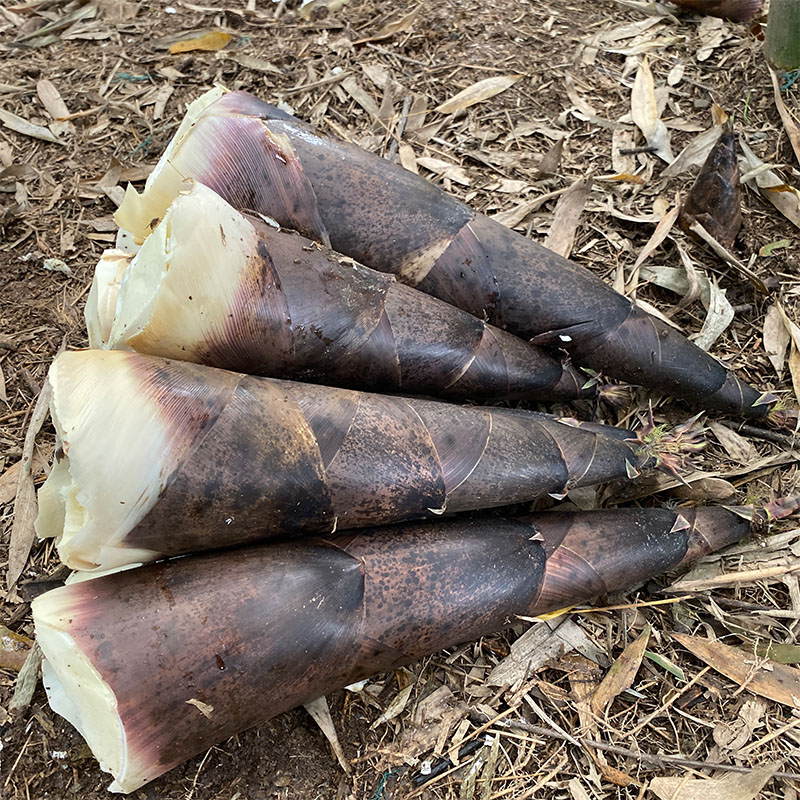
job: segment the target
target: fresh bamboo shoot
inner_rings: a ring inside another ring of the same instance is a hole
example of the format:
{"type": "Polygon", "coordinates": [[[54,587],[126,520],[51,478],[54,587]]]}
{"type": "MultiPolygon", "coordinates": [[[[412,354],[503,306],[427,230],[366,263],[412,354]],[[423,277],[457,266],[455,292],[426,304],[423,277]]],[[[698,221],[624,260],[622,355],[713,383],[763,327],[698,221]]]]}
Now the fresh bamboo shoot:
{"type": "Polygon", "coordinates": [[[745,536],[750,524],[730,509],[702,509],[689,513],[658,510],[538,514],[523,519],[485,518],[409,524],[177,559],[61,587],[39,597],[32,603],[37,639],[45,655],[43,675],[52,708],[76,725],[105,770],[115,776],[111,789],[129,793],[206,748],[293,707],[341,687],[437,651],[502,629],[517,615],[536,615],[588,600],[601,593],[625,587],[745,536]]]}
{"type": "Polygon", "coordinates": [[[252,376],[122,351],[87,350],[60,354],[50,368],[51,414],[58,438],[55,464],[39,495],[38,534],[55,537],[61,558],[74,569],[100,569],[255,541],[267,536],[330,531],[521,502],[582,486],[630,477],[651,458],[636,443],[565,425],[529,411],[453,406],[433,401],[379,395],[252,376]]]}
{"type": "Polygon", "coordinates": [[[338,257],[297,234],[280,231],[256,218],[243,216],[210,189],[197,183],[177,196],[131,263],[119,251],[107,251],[98,265],[85,311],[91,346],[130,350],[255,374],[336,384],[366,390],[416,393],[460,399],[521,398],[540,401],[596,395],[596,385],[543,350],[439,300],[400,283],[392,277],[338,257]]]}
{"type": "Polygon", "coordinates": [[[672,394],[704,408],[758,418],[766,416],[776,398],[759,393],[670,327],[647,314],[587,270],[478,213],[425,180],[354,145],[324,137],[305,124],[248,94],[217,89],[211,90],[190,105],[184,121],[147,182],[142,196],[130,186],[115,219],[140,242],[145,239],[190,176],[210,187],[235,207],[263,214],[373,268],[395,274],[402,281],[535,343],[566,349],[577,364],[625,381],[672,394]]]}

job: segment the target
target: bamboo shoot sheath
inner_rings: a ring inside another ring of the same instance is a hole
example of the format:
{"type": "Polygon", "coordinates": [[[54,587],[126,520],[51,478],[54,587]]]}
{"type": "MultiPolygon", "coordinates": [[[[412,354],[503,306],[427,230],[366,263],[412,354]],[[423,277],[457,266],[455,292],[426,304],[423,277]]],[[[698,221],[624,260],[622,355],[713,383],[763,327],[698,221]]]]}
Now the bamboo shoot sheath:
{"type": "Polygon", "coordinates": [[[45,655],[43,674],[51,705],[79,729],[101,764],[115,779],[111,790],[130,792],[205,749],[297,705],[364,678],[437,651],[503,629],[518,615],[535,615],[568,606],[646,578],[746,535],[750,523],[728,509],[702,509],[684,514],[658,509],[606,512],[538,514],[522,519],[486,518],[415,524],[260,546],[175,560],[83,581],[47,592],[32,603],[38,641],[45,655]]]}
{"type": "Polygon", "coordinates": [[[306,124],[244,92],[228,92],[217,87],[195,101],[140,195],[130,186],[115,218],[121,227],[143,242],[190,176],[213,189],[235,208],[261,213],[372,268],[397,275],[400,280],[535,343],[567,350],[576,364],[627,382],[670,393],[703,408],[758,418],[767,416],[776,398],[758,392],[666,324],[647,314],[590,272],[468,207],[426,180],[356,146],[320,135],[306,124]]]}

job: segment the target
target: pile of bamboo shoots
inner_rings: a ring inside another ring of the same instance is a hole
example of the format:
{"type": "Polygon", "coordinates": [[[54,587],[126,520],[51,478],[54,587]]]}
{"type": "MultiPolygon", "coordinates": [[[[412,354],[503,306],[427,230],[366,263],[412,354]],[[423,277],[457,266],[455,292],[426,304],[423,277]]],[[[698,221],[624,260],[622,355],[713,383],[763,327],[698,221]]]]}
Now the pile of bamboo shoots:
{"type": "Polygon", "coordinates": [[[132,252],[108,251],[98,264],[85,311],[92,350],[60,354],[48,373],[58,445],[53,468],[39,495],[38,534],[54,538],[60,558],[76,572],[67,585],[36,598],[33,608],[50,705],[79,729],[118,791],[130,792],[215,743],[283,711],[381,671],[501,629],[519,615],[536,616],[630,586],[744,537],[752,526],[793,511],[793,502],[754,508],[646,509],[486,513],[487,509],[565,495],[573,488],[630,480],[649,468],[677,469],[680,453],[700,446],[690,425],[678,429],[667,449],[636,433],[507,407],[450,404],[437,399],[559,401],[597,396],[596,372],[666,391],[710,409],[756,418],[770,417],[775,399],[753,389],[670,328],[639,310],[588,272],[473,211],[411,173],[347,144],[329,139],[250,95],[216,89],[196,100],[140,196],[130,188],[116,218],[137,244],[132,252]]]}

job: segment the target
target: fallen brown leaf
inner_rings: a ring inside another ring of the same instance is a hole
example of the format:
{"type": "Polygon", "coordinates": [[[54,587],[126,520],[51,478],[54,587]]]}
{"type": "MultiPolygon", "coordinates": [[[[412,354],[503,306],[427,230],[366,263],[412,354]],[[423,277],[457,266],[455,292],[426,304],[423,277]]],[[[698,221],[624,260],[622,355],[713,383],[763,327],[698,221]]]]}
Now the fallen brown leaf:
{"type": "Polygon", "coordinates": [[[796,159],[800,164],[800,126],[791,110],[787,108],[782,96],[777,75],[771,67],[768,67],[770,74],[774,91],[775,103],[792,146],[796,159]]]}
{"type": "Polygon", "coordinates": [[[650,627],[646,626],[642,633],[632,642],[625,649],[611,667],[593,695],[591,702],[592,709],[598,716],[602,715],[610,703],[623,691],[632,685],[641,664],[650,636],[650,627]]]}
{"type": "Polygon", "coordinates": [[[569,257],[575,242],[580,218],[590,194],[593,182],[591,178],[582,178],[575,181],[559,199],[554,210],[554,218],[549,232],[544,242],[544,246],[564,257],[569,257]]]}
{"type": "Polygon", "coordinates": [[[659,116],[655,91],[653,75],[649,67],[647,56],[640,65],[636,75],[631,96],[631,109],[633,121],[643,134],[648,145],[653,148],[653,153],[669,164],[674,160],[670,146],[668,130],[659,116]]]}
{"type": "Polygon", "coordinates": [[[673,638],[700,659],[735,683],[753,693],[793,708],[800,708],[800,670],[754,655],[749,659],[737,648],[703,638],[673,633],[673,638]]]}
{"type": "Polygon", "coordinates": [[[774,764],[768,764],[754,769],[749,773],[740,774],[730,773],[720,778],[708,779],[692,779],[688,780],[684,777],[662,777],[651,779],[649,789],[662,800],[754,800],[779,767],[774,764]]]}
{"type": "Polygon", "coordinates": [[[766,314],[763,329],[763,343],[765,351],[779,378],[782,378],[786,355],[786,351],[791,339],[790,334],[785,325],[781,312],[776,305],[771,305],[766,314]]]}
{"type": "Polygon", "coordinates": [[[627,285],[627,293],[635,295],[638,282],[639,272],[642,265],[664,241],[669,234],[677,219],[680,211],[680,197],[679,194],[676,198],[675,206],[666,214],[661,219],[657,225],[655,230],[637,258],[632,268],[632,273],[627,285]]]}
{"type": "Polygon", "coordinates": [[[25,567],[35,536],[34,522],[37,515],[37,501],[31,469],[34,451],[35,439],[48,413],[51,391],[49,382],[45,382],[38,396],[25,437],[22,456],[18,470],[18,480],[16,497],[14,507],[14,518],[9,545],[6,579],[7,597],[11,596],[17,581],[25,567]]]}
{"type": "Polygon", "coordinates": [[[479,81],[464,89],[448,100],[438,106],[435,110],[440,113],[447,114],[455,113],[491,98],[504,91],[521,79],[524,75],[512,74],[493,76],[479,81]]]}
{"type": "Polygon", "coordinates": [[[322,731],[329,743],[341,767],[346,774],[350,774],[351,769],[340,743],[336,729],[332,720],[328,704],[325,697],[320,697],[303,705],[322,731]]]}
{"type": "Polygon", "coordinates": [[[389,22],[385,25],[376,33],[370,36],[354,41],[353,44],[355,45],[382,40],[390,37],[396,33],[409,31],[413,28],[413,24],[422,6],[420,5],[411,11],[389,22]]]}
{"type": "Polygon", "coordinates": [[[0,109],[0,122],[10,129],[21,134],[53,143],[64,144],[64,142],[52,133],[48,128],[34,124],[15,114],[4,109],[0,109]]]}
{"type": "Polygon", "coordinates": [[[233,34],[221,31],[213,31],[199,36],[176,41],[169,46],[169,51],[172,55],[194,51],[215,51],[222,50],[233,38],[233,34]]]}
{"type": "Polygon", "coordinates": [[[775,172],[769,169],[765,163],[754,154],[744,139],[740,136],[739,144],[743,157],[742,161],[746,174],[742,176],[742,181],[745,182],[750,179],[754,180],[762,194],[774,207],[796,226],[800,229],[800,191],[791,188],[787,191],[772,191],[777,187],[785,187],[785,181],[781,180],[775,172]]]}

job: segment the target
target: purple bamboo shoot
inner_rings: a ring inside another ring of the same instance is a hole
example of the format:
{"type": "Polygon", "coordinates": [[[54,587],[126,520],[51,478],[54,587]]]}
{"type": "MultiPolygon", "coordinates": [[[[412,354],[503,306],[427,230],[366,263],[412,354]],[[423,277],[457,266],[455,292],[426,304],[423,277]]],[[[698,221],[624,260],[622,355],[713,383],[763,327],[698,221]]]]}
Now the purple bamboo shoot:
{"type": "Polygon", "coordinates": [[[640,309],[588,271],[469,208],[434,185],[392,163],[352,145],[320,135],[309,126],[246,93],[215,89],[195,101],[140,196],[130,187],[115,219],[142,242],[189,177],[205,183],[235,207],[259,212],[377,270],[393,273],[402,281],[526,339],[567,350],[577,364],[628,382],[671,393],[704,408],[756,418],[765,417],[776,398],[756,391],[676,331],[640,309]]]}
{"type": "Polygon", "coordinates": [[[114,776],[113,790],[130,792],[206,748],[293,707],[338,688],[437,651],[502,629],[517,615],[534,615],[582,602],[598,594],[630,585],[745,535],[750,524],[729,509],[701,509],[686,516],[665,510],[541,514],[522,519],[489,518],[410,524],[172,560],[58,588],[35,599],[33,606],[38,641],[45,655],[44,679],[52,707],[78,727],[104,768],[114,776]]]}
{"type": "Polygon", "coordinates": [[[330,531],[504,505],[637,474],[650,457],[637,443],[565,425],[533,412],[467,407],[250,376],[192,364],[119,351],[92,350],[58,355],[48,375],[52,390],[51,413],[58,437],[55,465],[39,494],[39,536],[55,536],[61,558],[75,569],[104,568],[253,542],[264,537],[330,531]]]}
{"type": "Polygon", "coordinates": [[[297,234],[280,231],[256,218],[243,216],[207,187],[197,184],[177,196],[132,262],[117,251],[108,251],[98,266],[85,311],[91,346],[131,350],[255,374],[336,384],[365,390],[415,393],[461,399],[524,398],[531,400],[566,399],[596,395],[596,388],[587,378],[539,348],[386,275],[341,258],[297,234]]]}

